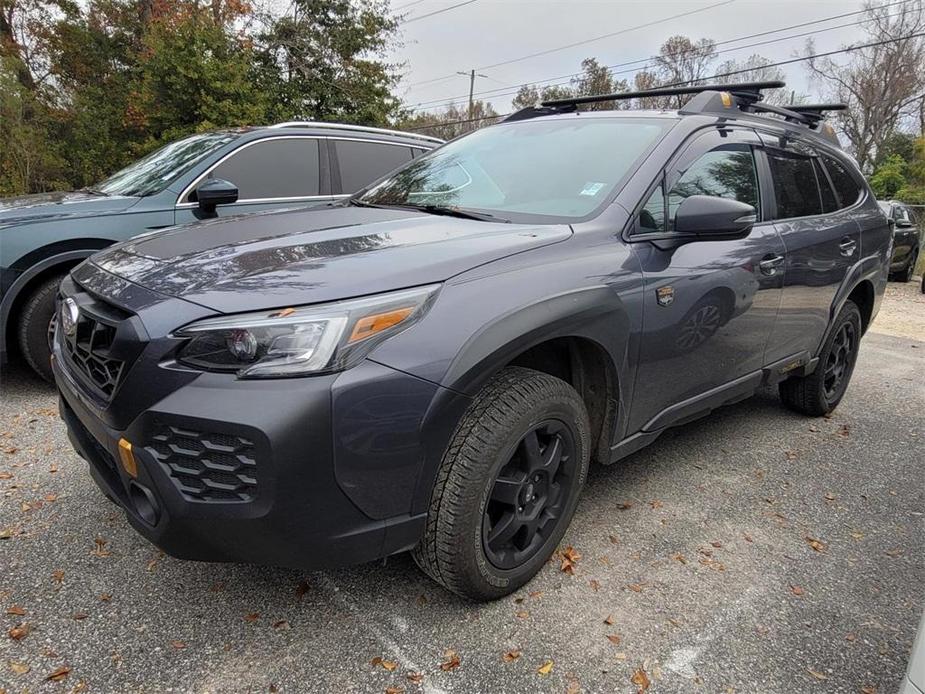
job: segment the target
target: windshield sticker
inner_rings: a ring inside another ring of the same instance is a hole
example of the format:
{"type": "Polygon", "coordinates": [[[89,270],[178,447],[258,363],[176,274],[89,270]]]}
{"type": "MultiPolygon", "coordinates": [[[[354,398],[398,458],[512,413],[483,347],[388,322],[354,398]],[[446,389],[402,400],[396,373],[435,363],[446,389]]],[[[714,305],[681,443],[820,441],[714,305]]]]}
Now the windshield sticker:
{"type": "Polygon", "coordinates": [[[588,182],[582,190],[581,189],[580,195],[587,196],[595,196],[605,187],[605,183],[597,182],[588,182]]]}

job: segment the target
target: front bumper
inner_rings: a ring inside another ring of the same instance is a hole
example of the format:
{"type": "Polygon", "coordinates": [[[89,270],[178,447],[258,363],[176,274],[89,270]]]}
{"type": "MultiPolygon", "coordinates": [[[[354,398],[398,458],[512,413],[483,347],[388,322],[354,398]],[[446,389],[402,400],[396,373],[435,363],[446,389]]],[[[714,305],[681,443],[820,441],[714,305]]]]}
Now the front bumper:
{"type": "Polygon", "coordinates": [[[449,428],[428,424],[431,414],[449,412],[434,405],[448,398],[456,412],[466,404],[457,396],[425,380],[367,361],[342,374],[277,380],[237,380],[232,375],[203,373],[172,381],[169,367],[141,353],[109,403],[103,403],[75,377],[71,363],[57,341],[52,362],[60,397],[60,410],[73,446],[89,465],[91,475],[106,495],[122,507],[134,529],[173,557],[211,561],[230,561],[313,569],[360,563],[412,548],[422,535],[430,487],[449,428]],[[130,441],[138,467],[133,477],[120,462],[119,439],[130,441]],[[153,385],[157,380],[178,386],[166,395],[153,385]],[[156,401],[138,404],[148,396],[156,401]]]}

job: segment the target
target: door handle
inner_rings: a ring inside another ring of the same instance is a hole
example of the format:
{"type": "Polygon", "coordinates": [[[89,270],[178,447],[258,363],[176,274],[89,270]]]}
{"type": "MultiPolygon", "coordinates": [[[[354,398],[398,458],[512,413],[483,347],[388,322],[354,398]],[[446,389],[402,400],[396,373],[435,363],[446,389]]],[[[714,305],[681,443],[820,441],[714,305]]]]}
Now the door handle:
{"type": "Polygon", "coordinates": [[[847,257],[852,256],[855,252],[857,248],[857,242],[849,237],[843,237],[839,244],[840,251],[842,255],[847,257]]]}
{"type": "Polygon", "coordinates": [[[770,254],[763,257],[761,261],[759,261],[759,267],[761,272],[766,275],[771,276],[775,275],[779,266],[781,266],[784,261],[784,255],[776,255],[770,254]]]}

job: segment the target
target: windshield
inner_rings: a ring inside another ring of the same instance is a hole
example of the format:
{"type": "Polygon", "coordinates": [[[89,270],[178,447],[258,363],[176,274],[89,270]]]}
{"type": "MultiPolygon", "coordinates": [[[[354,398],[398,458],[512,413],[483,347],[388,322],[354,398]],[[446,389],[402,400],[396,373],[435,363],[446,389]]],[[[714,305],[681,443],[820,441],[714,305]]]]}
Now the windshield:
{"type": "Polygon", "coordinates": [[[514,220],[538,222],[567,222],[584,218],[596,211],[634,168],[634,164],[675,124],[674,120],[591,117],[572,117],[567,119],[529,121],[483,129],[452,142],[412,162],[373,187],[358,199],[364,203],[387,205],[427,205],[479,210],[514,220]]]}
{"type": "Polygon", "coordinates": [[[208,154],[238,137],[233,133],[223,132],[196,135],[171,143],[128,166],[104,181],[92,187],[97,192],[108,195],[139,196],[151,195],[159,192],[208,154]]]}

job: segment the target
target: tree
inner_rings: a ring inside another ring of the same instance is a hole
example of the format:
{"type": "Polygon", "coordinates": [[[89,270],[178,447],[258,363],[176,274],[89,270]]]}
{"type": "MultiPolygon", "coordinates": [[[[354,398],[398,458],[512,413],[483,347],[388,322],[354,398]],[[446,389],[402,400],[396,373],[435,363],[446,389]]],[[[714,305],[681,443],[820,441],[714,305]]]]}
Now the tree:
{"type": "MultiPolygon", "coordinates": [[[[522,85],[512,101],[512,106],[515,110],[538,105],[542,102],[575,97],[616,93],[628,90],[628,83],[624,80],[615,80],[609,68],[601,64],[594,58],[585,58],[581,64],[582,72],[570,80],[570,86],[558,85],[551,85],[538,89],[533,85],[522,85]]],[[[615,108],[630,108],[629,102],[615,101],[617,102],[597,102],[579,106],[577,110],[611,110],[615,108]]]]}
{"type": "Polygon", "coordinates": [[[846,62],[838,62],[831,57],[816,58],[812,41],[807,43],[806,54],[811,58],[806,64],[811,77],[822,86],[824,99],[846,103],[849,108],[838,114],[838,124],[850,143],[856,159],[863,170],[869,171],[886,141],[904,122],[919,116],[925,83],[925,37],[917,35],[925,32],[925,5],[922,0],[913,0],[898,7],[867,3],[862,22],[866,34],[860,44],[883,43],[851,51],[846,62]]]}
{"type": "Polygon", "coordinates": [[[448,140],[497,122],[499,115],[490,103],[477,100],[473,102],[472,110],[473,116],[470,120],[468,106],[462,107],[452,103],[445,106],[443,110],[438,112],[425,112],[415,115],[406,115],[398,120],[396,126],[402,129],[414,131],[448,140]]]}
{"type": "Polygon", "coordinates": [[[869,180],[872,189],[878,199],[895,199],[899,191],[907,185],[906,173],[908,164],[898,155],[893,154],[889,157],[878,167],[869,180]]]}
{"type": "MultiPolygon", "coordinates": [[[[659,80],[662,85],[670,86],[677,85],[689,86],[697,84],[710,74],[709,67],[716,57],[715,42],[709,39],[702,38],[695,42],[683,35],[675,35],[666,40],[661,47],[659,53],[654,62],[659,80]]],[[[687,98],[683,96],[670,97],[679,109],[687,98]]]]}
{"type": "MultiPolygon", "coordinates": [[[[771,66],[772,61],[757,54],[753,54],[743,61],[729,60],[725,61],[718,66],[715,73],[717,77],[710,82],[726,84],[745,82],[776,81],[785,81],[785,74],[781,68],[771,66]]],[[[791,103],[799,103],[806,98],[802,95],[795,95],[789,89],[784,88],[763,91],[763,101],[770,104],[783,105],[791,103]]]]}

